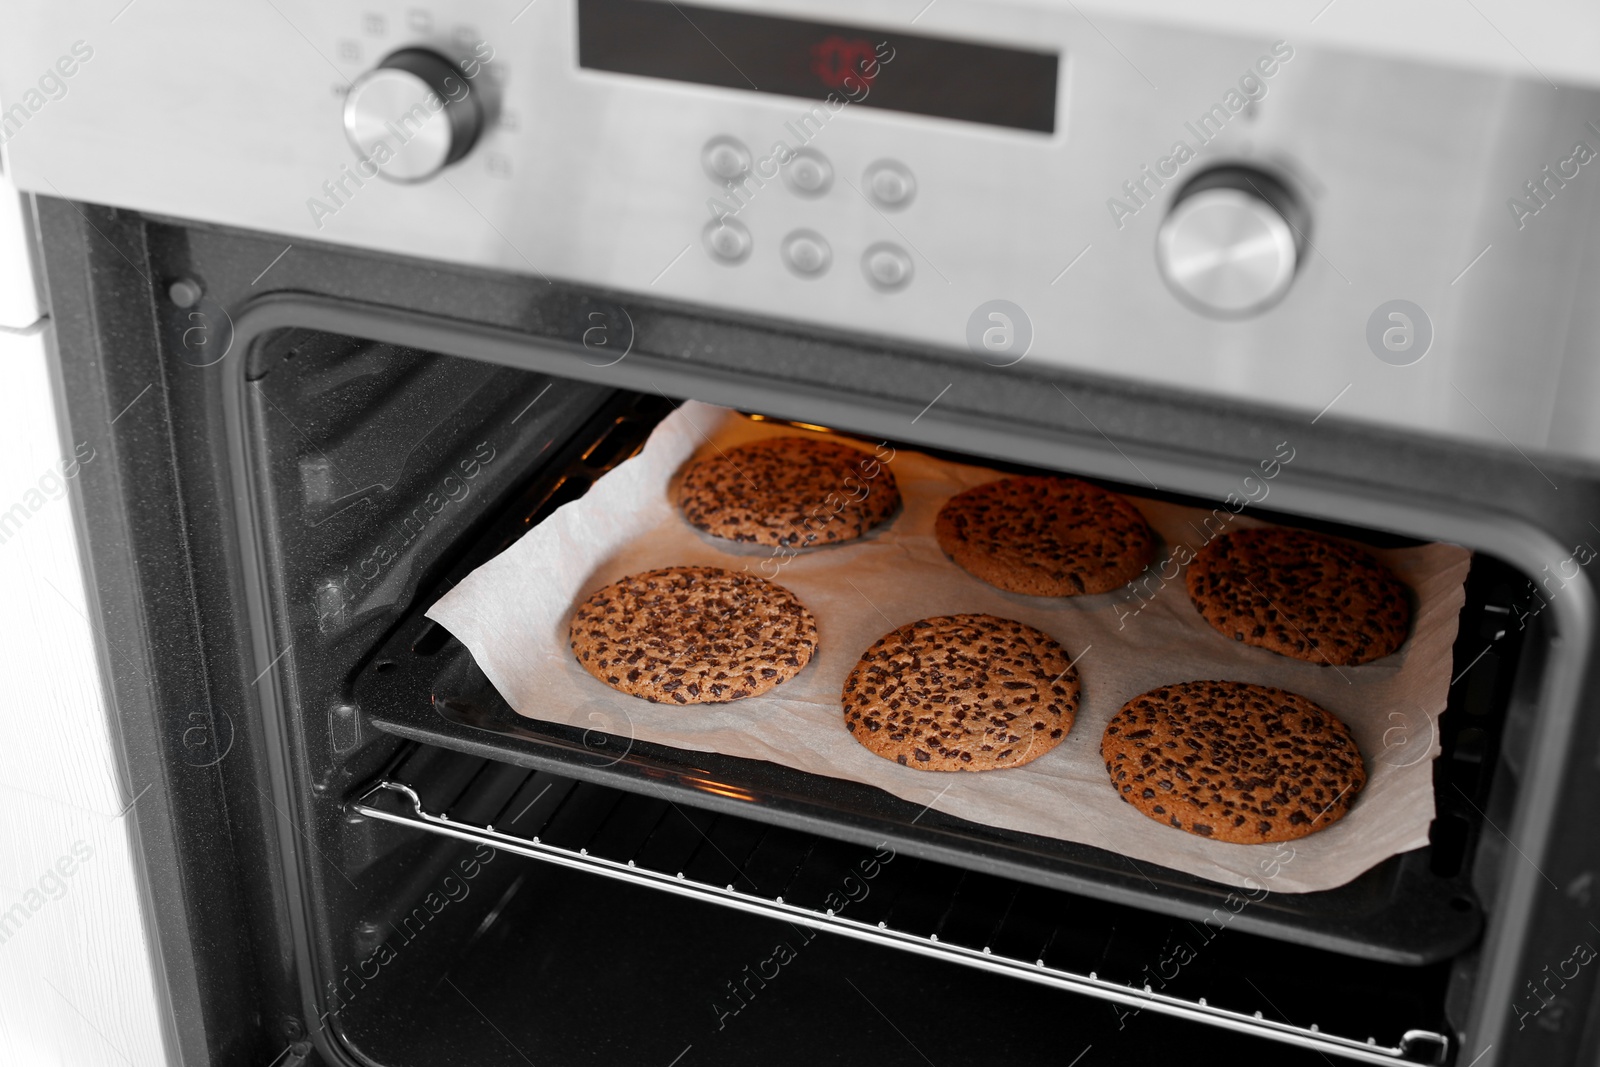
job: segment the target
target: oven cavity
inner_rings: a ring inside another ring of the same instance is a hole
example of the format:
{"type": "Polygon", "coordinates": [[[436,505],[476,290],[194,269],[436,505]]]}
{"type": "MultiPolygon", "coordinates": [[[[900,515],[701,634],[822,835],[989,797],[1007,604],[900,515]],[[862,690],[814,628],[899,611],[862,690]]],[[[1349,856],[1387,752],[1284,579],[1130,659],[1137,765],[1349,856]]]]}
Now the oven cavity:
{"type": "MultiPolygon", "coordinates": [[[[613,1056],[642,1063],[721,1039],[768,1063],[804,1047],[784,1025],[747,1023],[780,998],[827,1012],[824,989],[863,1011],[844,1031],[883,1029],[879,987],[854,989],[824,968],[962,996],[989,1013],[1070,1005],[1092,1032],[1150,1054],[1204,1038],[1258,1059],[1335,1056],[1358,1062],[1448,1063],[1464,1026],[1461,990],[1472,983],[1497,865],[1508,861],[1489,819],[1507,808],[1518,777],[1501,752],[1531,701],[1513,698],[1522,644],[1539,620],[1518,609],[1528,580],[1481,554],[1472,563],[1434,771],[1436,816],[1429,847],[1393,857],[1338,889],[1308,894],[1273,893],[1274,867],[1293,863],[1292,845],[1264,862],[1256,890],[1231,889],[1099,849],[966,823],[859,785],[761,763],[634,741],[623,696],[597,701],[587,730],[517,716],[454,637],[422,614],[446,590],[636,452],[676,400],[308,330],[282,330],[256,345],[246,386],[248,442],[276,640],[296,650],[281,712],[296,725],[295,777],[308,784],[309,883],[317,947],[307,1028],[324,1027],[375,1063],[429,1063],[447,1050],[558,1061],[602,1042],[613,1056]],[[593,998],[640,997],[629,1033],[607,1031],[593,998]],[[631,1031],[678,1032],[658,1048],[631,1031]]],[[[1081,1046],[1016,1034],[1010,1050],[1070,1062],[1081,1046]]],[[[1399,723],[1383,758],[1424,759],[1432,741],[1399,723]]],[[[1393,536],[1294,517],[1294,524],[1387,544],[1393,536]]],[[[1017,473],[1050,473],[985,457],[983,463],[1017,473]]]]}

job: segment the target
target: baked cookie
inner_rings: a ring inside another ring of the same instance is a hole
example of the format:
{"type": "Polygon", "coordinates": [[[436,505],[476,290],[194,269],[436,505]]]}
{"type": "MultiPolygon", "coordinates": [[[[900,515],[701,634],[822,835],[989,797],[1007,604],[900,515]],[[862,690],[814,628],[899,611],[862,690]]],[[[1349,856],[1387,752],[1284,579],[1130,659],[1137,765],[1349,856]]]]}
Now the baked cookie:
{"type": "Polygon", "coordinates": [[[1407,636],[1411,612],[1405,585],[1376,559],[1354,546],[1304,531],[1284,528],[1257,528],[1236,531],[1216,539],[1199,552],[1186,571],[1186,585],[1190,598],[1208,623],[1225,636],[1293,658],[1326,665],[1359,665],[1396,652],[1407,636]]]}
{"type": "Polygon", "coordinates": [[[834,442],[805,437],[781,437],[765,439],[704,457],[687,468],[679,492],[679,507],[690,525],[719,538],[778,547],[800,547],[836,543],[858,538],[893,514],[902,501],[892,472],[872,454],[834,442]]]}
{"type": "Polygon", "coordinates": [[[1141,573],[1153,559],[1156,538],[1140,512],[1122,497],[1081,481],[1059,477],[1023,476],[987,483],[965,491],[948,500],[937,517],[935,531],[939,545],[959,566],[987,583],[1010,592],[1042,596],[1067,596],[1104,593],[1117,589],[1141,573]]]}
{"type": "Polygon", "coordinates": [[[1196,835],[1233,843],[1254,844],[1293,840],[1334,823],[1348,811],[1367,780],[1362,758],[1347,728],[1339,719],[1304,697],[1281,689],[1228,681],[1197,681],[1155,688],[1129,701],[1108,723],[1100,745],[1106,768],[1122,799],[1150,817],[1196,835]]]}
{"type": "Polygon", "coordinates": [[[726,702],[763,693],[797,675],[816,653],[816,620],[790,590],[754,575],[709,567],[671,567],[632,575],[592,593],[574,612],[570,626],[571,645],[580,663],[593,675],[615,689],[653,702],[687,704],[726,702]]]}
{"type": "Polygon", "coordinates": [[[894,630],[872,645],[849,675],[841,693],[845,723],[857,741],[876,754],[922,771],[981,771],[1021,766],[1056,747],[1071,729],[1078,703],[1079,683],[1067,651],[1049,635],[1019,622],[978,613],[923,619],[894,630]]]}

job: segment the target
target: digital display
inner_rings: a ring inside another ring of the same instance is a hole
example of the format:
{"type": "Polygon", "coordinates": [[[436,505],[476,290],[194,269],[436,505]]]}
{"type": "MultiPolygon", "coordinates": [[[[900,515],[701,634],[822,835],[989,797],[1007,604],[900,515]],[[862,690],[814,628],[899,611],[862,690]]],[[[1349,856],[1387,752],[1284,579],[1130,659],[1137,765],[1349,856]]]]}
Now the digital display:
{"type": "Polygon", "coordinates": [[[657,0],[578,0],[580,66],[590,69],[818,100],[836,99],[849,104],[1046,133],[1054,132],[1059,57],[1056,53],[1019,50],[905,33],[758,15],[657,0]]]}

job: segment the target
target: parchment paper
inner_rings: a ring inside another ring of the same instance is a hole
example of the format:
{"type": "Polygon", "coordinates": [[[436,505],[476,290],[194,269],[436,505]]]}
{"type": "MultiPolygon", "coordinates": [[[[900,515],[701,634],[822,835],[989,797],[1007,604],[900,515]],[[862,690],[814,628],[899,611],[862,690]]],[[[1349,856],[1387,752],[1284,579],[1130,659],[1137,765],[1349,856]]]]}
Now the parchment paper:
{"type": "Polygon", "coordinates": [[[1413,590],[1416,610],[1412,636],[1397,654],[1357,668],[1304,663],[1228,640],[1209,627],[1190,604],[1173,553],[1179,544],[1201,547],[1220,530],[1264,525],[1242,513],[1222,525],[1212,512],[1131,497],[1164,541],[1147,576],[1116,594],[1055,599],[1008,594],[969,576],[945,557],[933,537],[934,516],[949,496],[1001,474],[901,450],[890,464],[905,501],[902,512],[861,541],[807,551],[790,558],[711,539],[690,528],[675,509],[677,474],[689,458],[767,436],[806,432],[691,401],[663,421],[642,450],[457,585],[427,612],[462,641],[499,692],[523,716],[685,749],[767,760],[819,775],[866,783],[964,820],[1095,846],[1229,885],[1303,893],[1340,886],[1390,855],[1425,845],[1434,813],[1431,761],[1438,752],[1436,721],[1445,704],[1469,552],[1440,543],[1375,553],[1413,590]],[[1367,764],[1369,783],[1345,819],[1287,846],[1246,846],[1206,840],[1160,824],[1119,800],[1098,753],[1104,725],[1128,699],[1160,684],[1223,678],[1282,687],[1307,696],[1349,724],[1367,764]],[[839,700],[843,681],[866,648],[888,631],[920,617],[983,612],[1019,620],[1053,635],[1076,658],[1083,693],[1075,725],[1059,747],[1021,768],[982,773],[913,771],[868,752],[845,729],[839,700]],[[797,594],[818,620],[819,652],[800,675],[763,696],[726,704],[679,706],[654,704],[613,691],[583,670],[569,650],[570,611],[587,593],[628,574],[669,565],[714,565],[771,577],[797,594]]]}

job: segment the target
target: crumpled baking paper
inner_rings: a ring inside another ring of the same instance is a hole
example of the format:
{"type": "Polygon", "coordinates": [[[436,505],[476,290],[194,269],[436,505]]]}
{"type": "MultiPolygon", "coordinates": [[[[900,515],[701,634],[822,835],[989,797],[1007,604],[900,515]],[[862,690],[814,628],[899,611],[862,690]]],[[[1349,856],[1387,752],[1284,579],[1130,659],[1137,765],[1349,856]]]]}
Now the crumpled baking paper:
{"type": "Polygon", "coordinates": [[[1251,517],[1131,497],[1163,541],[1151,570],[1124,590],[1099,596],[1053,599],[1010,594],[989,586],[949,562],[933,538],[935,516],[949,496],[1003,475],[989,469],[881,447],[904,498],[903,511],[859,541],[797,553],[730,544],[700,534],[675,509],[678,476],[688,460],[766,436],[810,433],[691,401],[660,423],[644,449],[462,581],[427,612],[460,639],[507,702],[523,716],[685,749],[770,761],[820,776],[853,780],[971,822],[1086,844],[1232,886],[1297,894],[1340,886],[1389,856],[1425,845],[1434,812],[1432,770],[1470,554],[1456,545],[1434,544],[1373,552],[1411,587],[1416,605],[1412,634],[1399,653],[1361,667],[1333,667],[1294,660],[1228,640],[1205,623],[1186,596],[1180,563],[1223,530],[1263,525],[1251,517]],[[1203,839],[1158,823],[1122,801],[1110,784],[1098,747],[1105,724],[1127,700],[1158,685],[1204,679],[1236,680],[1287,688],[1313,700],[1348,723],[1366,761],[1369,783],[1345,819],[1288,845],[1239,845],[1203,839]],[[841,685],[863,652],[886,632],[922,617],[981,612],[1019,620],[1053,635],[1075,657],[1082,688],[1077,720],[1061,745],[1023,767],[982,773],[917,771],[871,754],[846,731],[840,706],[841,685]],[[757,573],[790,588],[818,619],[819,652],[798,676],[764,695],[724,705],[656,705],[612,690],[583,670],[569,649],[570,612],[589,592],[631,573],[672,565],[709,565],[757,573]]]}

